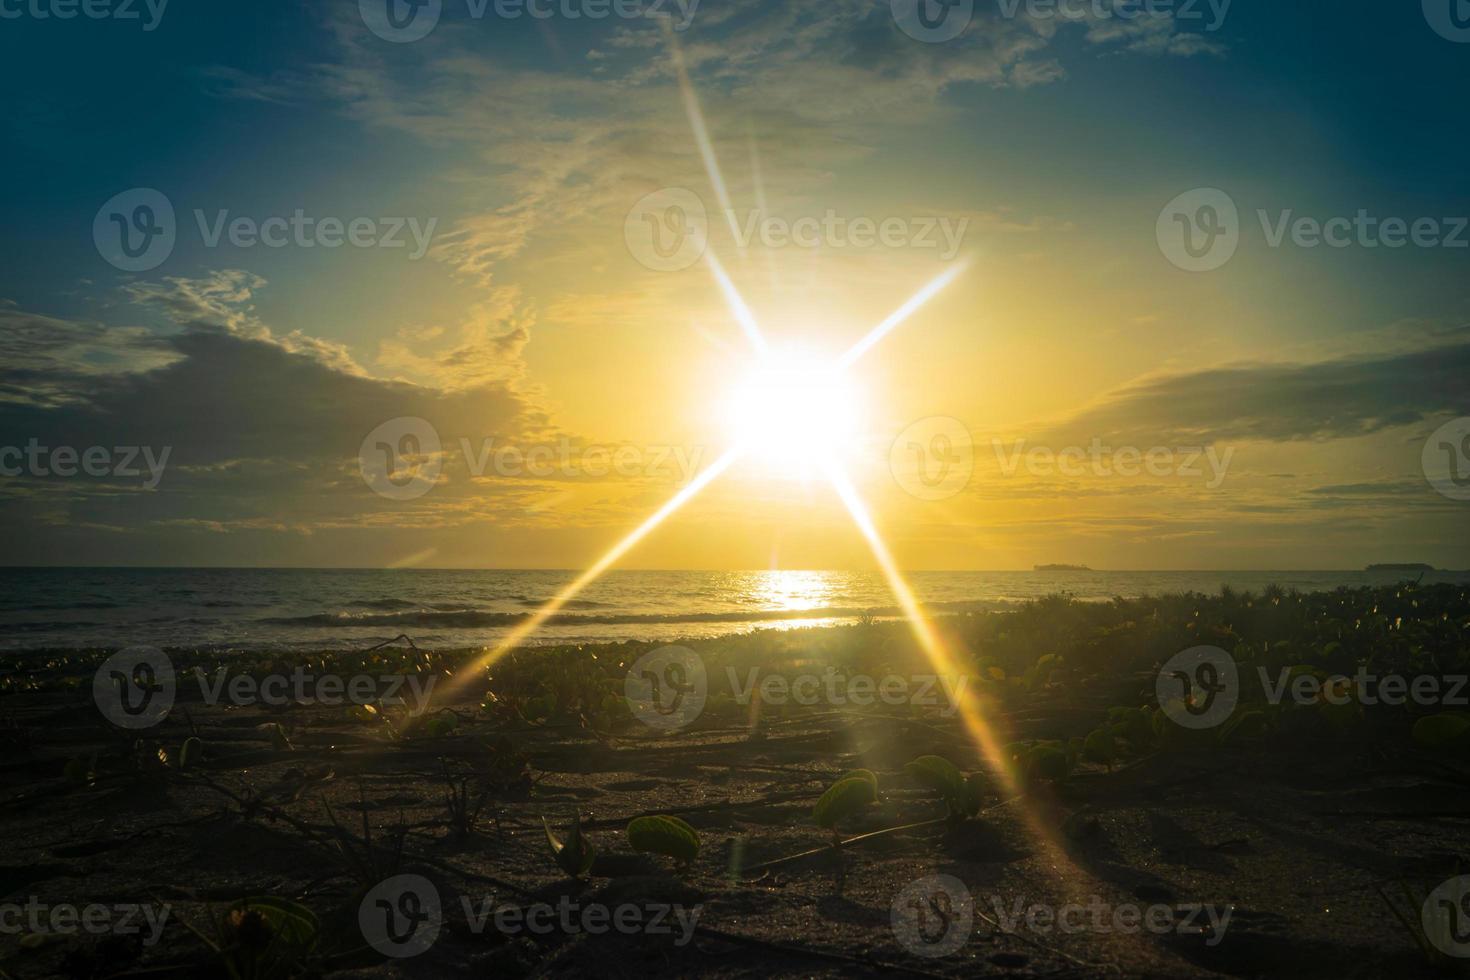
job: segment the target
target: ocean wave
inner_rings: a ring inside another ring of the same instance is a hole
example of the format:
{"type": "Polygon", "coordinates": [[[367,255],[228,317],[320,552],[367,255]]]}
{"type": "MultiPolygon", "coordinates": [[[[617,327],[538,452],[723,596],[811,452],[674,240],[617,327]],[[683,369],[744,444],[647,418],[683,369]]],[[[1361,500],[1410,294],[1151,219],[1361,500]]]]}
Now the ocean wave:
{"type": "MultiPolygon", "coordinates": [[[[608,608],[610,604],[587,599],[574,599],[567,600],[562,604],[564,608],[575,609],[589,609],[608,608]]],[[[549,600],[530,597],[515,597],[515,601],[522,605],[532,608],[539,608],[549,600]]]]}
{"type": "MultiPolygon", "coordinates": [[[[863,616],[892,617],[902,615],[897,607],[865,607],[837,606],[805,609],[712,611],[708,612],[643,613],[553,614],[545,622],[556,625],[622,625],[680,623],[729,623],[804,620],[856,619],[863,616]]],[[[417,609],[412,611],[377,613],[334,612],[287,617],[273,617],[256,620],[265,625],[328,628],[409,627],[423,629],[486,628],[513,626],[530,618],[531,613],[509,613],[475,610],[438,611],[417,609]]],[[[929,608],[936,611],[955,612],[977,610],[994,604],[982,602],[947,602],[932,604],[929,608]]]]}
{"type": "Polygon", "coordinates": [[[347,603],[348,607],[385,610],[418,609],[420,604],[397,598],[379,598],[381,599],[357,600],[347,603]]]}

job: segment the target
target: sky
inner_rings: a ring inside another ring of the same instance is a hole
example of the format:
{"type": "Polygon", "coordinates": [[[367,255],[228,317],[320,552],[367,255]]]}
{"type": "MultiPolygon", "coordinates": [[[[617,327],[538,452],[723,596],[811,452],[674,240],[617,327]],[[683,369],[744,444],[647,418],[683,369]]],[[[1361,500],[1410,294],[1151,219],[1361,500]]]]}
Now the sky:
{"type": "Polygon", "coordinates": [[[870,550],[816,460],[835,459],[905,569],[1010,569],[1060,561],[1116,569],[1335,569],[1398,561],[1470,569],[1470,370],[1469,12],[1461,0],[1392,4],[1073,0],[788,0],[360,0],[251,3],[0,0],[0,158],[0,522],[7,564],[585,567],[683,489],[700,491],[621,559],[625,568],[869,568],[870,550]],[[742,378],[763,376],[755,330],[788,370],[756,448],[705,487],[696,476],[750,429],[742,378]],[[826,366],[935,280],[943,283],[827,388],[826,366]]]}

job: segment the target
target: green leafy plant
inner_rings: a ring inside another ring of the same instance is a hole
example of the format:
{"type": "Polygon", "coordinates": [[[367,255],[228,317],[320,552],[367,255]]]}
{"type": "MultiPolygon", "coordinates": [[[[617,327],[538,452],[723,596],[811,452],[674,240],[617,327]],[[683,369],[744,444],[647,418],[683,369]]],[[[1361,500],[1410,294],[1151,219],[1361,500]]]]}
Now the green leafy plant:
{"type": "Polygon", "coordinates": [[[1435,752],[1455,752],[1470,748],[1470,713],[1443,712],[1418,719],[1412,729],[1412,737],[1418,746],[1435,752]]]}
{"type": "Polygon", "coordinates": [[[857,774],[848,775],[838,780],[824,792],[814,807],[813,816],[818,826],[831,831],[834,843],[840,839],[837,829],[837,825],[875,801],[877,797],[877,777],[868,770],[859,770],[857,774]]]}
{"type": "Polygon", "coordinates": [[[660,854],[671,857],[682,866],[686,866],[697,857],[700,844],[697,832],[686,822],[676,817],[665,815],[635,817],[626,827],[627,840],[635,851],[660,854]]]}
{"type": "Polygon", "coordinates": [[[315,948],[320,932],[319,920],[312,911],[300,903],[272,896],[242,898],[228,906],[217,916],[211,915],[211,936],[184,920],[186,927],[213,951],[226,973],[235,980],[274,980],[303,973],[305,962],[315,948]]]}
{"type": "Polygon", "coordinates": [[[978,812],[980,783],[971,786],[962,772],[946,758],[935,755],[925,755],[917,758],[906,764],[905,770],[923,785],[940,793],[946,804],[952,817],[961,818],[978,812]]]}
{"type": "Polygon", "coordinates": [[[549,823],[543,815],[542,821],[547,843],[556,864],[570,877],[578,878],[586,874],[591,867],[596,857],[595,849],[582,833],[580,814],[574,814],[572,824],[565,840],[558,839],[551,829],[549,823]]]}
{"type": "Polygon", "coordinates": [[[184,741],[177,756],[177,762],[179,770],[186,770],[202,763],[204,746],[202,740],[196,736],[191,736],[184,741]]]}

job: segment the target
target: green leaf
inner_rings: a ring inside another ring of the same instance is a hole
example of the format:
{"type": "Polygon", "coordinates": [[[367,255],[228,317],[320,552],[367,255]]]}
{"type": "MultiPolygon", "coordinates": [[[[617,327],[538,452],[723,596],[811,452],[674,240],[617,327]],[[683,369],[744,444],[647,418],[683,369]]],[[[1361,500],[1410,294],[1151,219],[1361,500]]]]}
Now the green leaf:
{"type": "Polygon", "coordinates": [[[1053,744],[1041,744],[1032,748],[1026,757],[1026,776],[1029,781],[1045,780],[1056,781],[1063,779],[1068,775],[1070,768],[1065,751],[1053,744]]]}
{"type": "Polygon", "coordinates": [[[947,801],[959,802],[963,799],[964,785],[964,776],[956,766],[945,758],[935,755],[925,755],[917,758],[906,764],[905,769],[919,782],[940,792],[947,801]]]}
{"type": "Polygon", "coordinates": [[[574,814],[573,822],[565,842],[560,841],[552,831],[545,817],[542,817],[546,839],[557,865],[567,874],[572,877],[579,877],[589,870],[596,856],[595,850],[582,834],[580,824],[580,814],[574,814]]]}
{"type": "Polygon", "coordinates": [[[315,946],[320,930],[319,919],[307,906],[286,899],[273,896],[255,896],[238,900],[230,906],[230,913],[256,913],[269,928],[272,943],[290,950],[304,952],[315,946]]]}
{"type": "Polygon", "coordinates": [[[876,774],[870,770],[866,769],[857,769],[844,774],[841,779],[854,778],[860,778],[869,782],[872,786],[876,795],[878,787],[878,780],[876,774]]]}
{"type": "Polygon", "coordinates": [[[1117,758],[1115,741],[1111,732],[1104,728],[1098,728],[1085,737],[1082,756],[1089,761],[1104,764],[1110,767],[1117,758]]]}
{"type": "Polygon", "coordinates": [[[1418,720],[1413,727],[1412,734],[1414,741],[1422,747],[1437,750],[1449,749],[1470,740],[1470,714],[1445,712],[1425,717],[1418,720]]]}
{"type": "Polygon", "coordinates": [[[293,751],[293,746],[286,734],[284,728],[278,723],[272,723],[268,729],[271,741],[272,750],[278,752],[286,752],[293,751]]]}
{"type": "Polygon", "coordinates": [[[178,756],[178,767],[182,770],[197,765],[202,761],[203,751],[203,743],[197,736],[191,736],[184,741],[178,756]]]}
{"type": "Polygon", "coordinates": [[[876,779],[870,781],[864,777],[854,775],[838,780],[820,797],[813,810],[813,815],[818,826],[828,829],[834,829],[836,824],[876,800],[876,779]]]}
{"type": "Polygon", "coordinates": [[[628,824],[626,832],[630,845],[637,851],[667,855],[682,864],[687,864],[697,856],[700,845],[697,832],[686,822],[676,817],[665,815],[654,815],[635,818],[628,824]]]}

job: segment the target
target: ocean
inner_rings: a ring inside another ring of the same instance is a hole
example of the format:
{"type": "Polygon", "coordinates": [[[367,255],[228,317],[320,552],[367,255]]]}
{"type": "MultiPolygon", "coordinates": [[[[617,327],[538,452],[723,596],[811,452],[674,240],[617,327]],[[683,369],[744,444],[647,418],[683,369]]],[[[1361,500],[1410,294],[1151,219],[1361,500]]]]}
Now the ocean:
{"type": "MultiPolygon", "coordinates": [[[[575,576],[575,572],[543,570],[0,568],[0,649],[11,651],[151,646],[249,650],[352,650],[405,633],[423,648],[452,649],[491,646],[575,576]]],[[[589,642],[632,639],[661,641],[752,630],[849,623],[864,615],[899,615],[882,576],[875,572],[803,571],[628,571],[613,571],[589,587],[531,637],[529,643],[589,642]]],[[[1257,592],[1269,584],[1306,591],[1395,583],[1405,575],[1391,572],[1239,571],[1235,572],[1055,571],[1051,572],[913,572],[907,578],[920,600],[935,613],[991,608],[1060,592],[1088,601],[1187,591],[1214,593],[1223,585],[1257,592]]],[[[1423,581],[1470,582],[1470,572],[1430,572],[1423,581]]]]}

